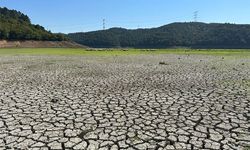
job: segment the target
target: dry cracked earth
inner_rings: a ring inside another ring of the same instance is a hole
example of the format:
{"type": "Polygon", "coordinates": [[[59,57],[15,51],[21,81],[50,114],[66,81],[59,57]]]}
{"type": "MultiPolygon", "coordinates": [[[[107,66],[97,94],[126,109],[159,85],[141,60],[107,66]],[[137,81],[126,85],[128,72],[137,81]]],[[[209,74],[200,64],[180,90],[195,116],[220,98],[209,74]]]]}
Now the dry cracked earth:
{"type": "Polygon", "coordinates": [[[82,149],[93,150],[98,149],[103,150],[130,149],[141,150],[152,149],[166,150],[177,149],[181,150],[204,149],[243,149],[250,145],[250,60],[245,58],[224,58],[220,56],[190,55],[139,55],[135,56],[31,56],[0,56],[0,149],[60,150],[65,149],[84,150],[82,149]]]}

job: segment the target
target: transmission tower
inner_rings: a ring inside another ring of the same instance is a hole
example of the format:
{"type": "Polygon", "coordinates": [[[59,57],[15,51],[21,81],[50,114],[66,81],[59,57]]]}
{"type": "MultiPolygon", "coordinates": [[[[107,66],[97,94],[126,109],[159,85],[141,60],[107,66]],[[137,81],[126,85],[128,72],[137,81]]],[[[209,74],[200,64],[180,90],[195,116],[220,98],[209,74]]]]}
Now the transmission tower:
{"type": "Polygon", "coordinates": [[[107,29],[106,28],[105,25],[106,27],[106,21],[107,20],[103,19],[103,30],[107,29]]]}
{"type": "Polygon", "coordinates": [[[194,22],[197,22],[198,18],[198,13],[200,12],[196,11],[194,13],[194,22]]]}

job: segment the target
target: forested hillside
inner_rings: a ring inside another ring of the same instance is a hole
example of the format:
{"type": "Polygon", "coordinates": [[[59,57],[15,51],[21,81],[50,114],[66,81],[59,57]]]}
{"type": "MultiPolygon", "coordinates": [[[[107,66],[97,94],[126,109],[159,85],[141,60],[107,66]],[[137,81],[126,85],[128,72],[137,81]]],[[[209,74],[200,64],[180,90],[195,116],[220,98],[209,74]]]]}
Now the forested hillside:
{"type": "Polygon", "coordinates": [[[41,26],[32,24],[28,16],[18,11],[0,7],[0,40],[10,40],[15,41],[19,40],[23,41],[27,40],[44,41],[63,41],[68,39],[68,38],[78,43],[91,47],[123,47],[146,48],[165,48],[179,46],[201,48],[250,48],[250,25],[223,24],[215,23],[210,24],[193,22],[187,23],[174,23],[156,28],[131,30],[120,28],[113,28],[105,30],[83,33],[71,33],[66,36],[62,34],[54,34],[49,31],[47,31],[41,26]]]}
{"type": "Polygon", "coordinates": [[[250,25],[223,24],[215,23],[209,24],[203,23],[191,22],[189,23],[174,23],[156,28],[149,29],[145,29],[129,30],[121,28],[112,28],[108,30],[97,31],[93,32],[81,33],[73,33],[68,35],[68,37],[76,42],[92,47],[124,47],[147,48],[164,48],[176,46],[194,47],[213,48],[250,48],[250,25]]]}
{"type": "Polygon", "coordinates": [[[22,13],[18,11],[14,10],[10,10],[6,8],[1,8],[0,6],[0,40],[34,40],[53,41],[60,41],[65,40],[65,36],[61,34],[54,34],[50,32],[45,30],[42,26],[38,25],[35,25],[31,24],[30,18],[22,13]]]}

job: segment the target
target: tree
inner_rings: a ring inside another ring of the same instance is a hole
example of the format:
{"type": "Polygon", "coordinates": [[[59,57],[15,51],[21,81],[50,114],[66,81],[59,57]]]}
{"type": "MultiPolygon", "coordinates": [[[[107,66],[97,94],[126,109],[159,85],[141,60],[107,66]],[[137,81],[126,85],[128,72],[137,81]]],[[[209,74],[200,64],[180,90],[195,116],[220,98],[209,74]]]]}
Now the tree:
{"type": "Polygon", "coordinates": [[[14,10],[10,10],[6,8],[1,8],[0,6],[0,39],[11,40],[41,40],[56,41],[60,41],[68,39],[66,38],[62,35],[59,36],[50,32],[45,30],[44,27],[43,27],[39,25],[35,25],[31,24],[31,22],[28,16],[18,11],[14,10]]]}
{"type": "Polygon", "coordinates": [[[164,48],[178,46],[208,48],[250,48],[250,25],[223,24],[214,23],[210,24],[195,22],[191,22],[189,23],[174,23],[156,28],[148,29],[144,29],[130,30],[119,28],[112,28],[108,30],[104,30],[92,32],[82,33],[74,33],[68,34],[69,38],[74,41],[81,44],[92,47],[124,47],[147,48],[164,48]]]}

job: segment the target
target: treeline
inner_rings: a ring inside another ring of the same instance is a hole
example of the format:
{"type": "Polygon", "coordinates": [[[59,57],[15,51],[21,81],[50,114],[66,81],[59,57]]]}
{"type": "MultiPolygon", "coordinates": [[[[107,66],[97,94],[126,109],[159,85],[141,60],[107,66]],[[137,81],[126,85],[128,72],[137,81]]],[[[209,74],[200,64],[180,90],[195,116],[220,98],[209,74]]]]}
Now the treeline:
{"type": "Polygon", "coordinates": [[[223,24],[215,23],[210,24],[194,22],[188,23],[174,23],[157,28],[147,29],[128,30],[121,28],[112,28],[108,30],[97,31],[93,32],[81,33],[76,33],[68,34],[68,37],[74,41],[87,46],[92,47],[123,47],[146,48],[165,48],[179,46],[187,47],[204,48],[250,48],[250,25],[223,24]]]}
{"type": "Polygon", "coordinates": [[[0,6],[0,39],[3,40],[34,40],[53,41],[61,41],[66,40],[65,36],[62,34],[54,34],[49,31],[46,31],[43,27],[39,25],[35,25],[31,24],[30,18],[22,13],[18,11],[14,10],[10,10],[6,8],[1,8],[0,6]]]}

